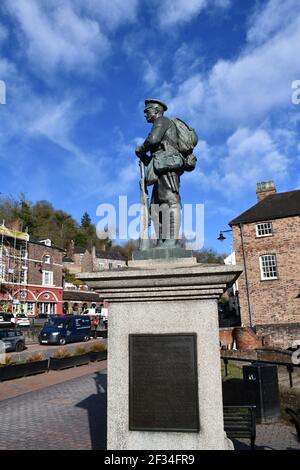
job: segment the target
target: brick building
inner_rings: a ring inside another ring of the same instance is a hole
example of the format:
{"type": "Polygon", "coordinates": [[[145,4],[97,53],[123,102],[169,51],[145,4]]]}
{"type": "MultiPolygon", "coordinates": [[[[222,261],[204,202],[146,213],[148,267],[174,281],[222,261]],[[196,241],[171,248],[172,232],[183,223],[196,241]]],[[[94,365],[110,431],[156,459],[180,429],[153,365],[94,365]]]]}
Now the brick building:
{"type": "Polygon", "coordinates": [[[92,291],[81,289],[68,289],[64,288],[63,295],[63,313],[71,313],[75,312],[80,313],[88,308],[101,308],[104,304],[103,300],[101,300],[98,293],[92,291]]]}
{"type": "Polygon", "coordinates": [[[292,340],[300,339],[300,190],[277,193],[273,182],[263,182],[257,184],[257,203],[229,223],[233,231],[234,244],[237,264],[244,266],[244,271],[239,280],[239,297],[242,322],[245,326],[249,325],[256,326],[260,333],[271,333],[277,345],[283,344],[287,347],[292,340]],[[280,338],[280,334],[284,334],[285,338],[280,338]],[[279,334],[276,339],[276,330],[279,334]],[[285,340],[288,334],[289,340],[285,340]]]}
{"type": "Polygon", "coordinates": [[[117,269],[122,268],[126,266],[126,258],[117,252],[111,251],[96,250],[94,246],[91,251],[86,251],[82,259],[82,272],[92,272],[104,270],[117,269]]]}
{"type": "MultiPolygon", "coordinates": [[[[118,253],[111,251],[98,250],[94,247],[90,250],[80,247],[74,245],[74,241],[70,245],[66,255],[63,259],[63,267],[67,269],[71,274],[76,274],[87,271],[90,272],[103,270],[116,269],[126,266],[126,259],[118,253]]],[[[74,285],[67,286],[66,282],[63,293],[63,310],[65,313],[76,312],[80,313],[87,308],[93,308],[108,307],[103,298],[100,298],[98,293],[89,290],[83,286],[79,289],[74,285]]]]}
{"type": "Polygon", "coordinates": [[[63,260],[64,267],[68,269],[70,273],[75,274],[82,272],[91,272],[103,270],[116,269],[121,268],[126,266],[126,258],[117,252],[111,251],[98,250],[94,247],[90,250],[80,247],[75,246],[72,243],[67,254],[63,260]]]}
{"type": "Polygon", "coordinates": [[[27,233],[8,228],[3,225],[0,228],[0,298],[1,308],[7,310],[26,313],[30,316],[35,316],[39,314],[62,314],[63,291],[62,266],[62,259],[64,250],[52,244],[50,239],[38,240],[31,239],[27,233]]]}
{"type": "Polygon", "coordinates": [[[75,244],[73,243],[75,242],[71,242],[66,255],[63,259],[63,266],[72,274],[76,274],[81,272],[81,266],[83,257],[87,250],[88,249],[73,245],[75,244]]]}

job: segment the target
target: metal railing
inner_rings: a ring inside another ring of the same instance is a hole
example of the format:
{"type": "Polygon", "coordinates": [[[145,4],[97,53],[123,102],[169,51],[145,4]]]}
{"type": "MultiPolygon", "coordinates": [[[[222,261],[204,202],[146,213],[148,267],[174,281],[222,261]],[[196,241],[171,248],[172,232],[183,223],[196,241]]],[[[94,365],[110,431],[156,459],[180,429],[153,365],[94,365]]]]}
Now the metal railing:
{"type": "Polygon", "coordinates": [[[285,362],[280,362],[276,361],[251,359],[239,358],[233,358],[223,357],[221,354],[221,358],[223,361],[225,370],[225,374],[226,378],[228,375],[228,362],[230,361],[241,362],[245,362],[253,364],[254,363],[262,363],[280,366],[286,367],[287,371],[289,375],[289,382],[290,388],[292,388],[294,384],[293,383],[293,376],[294,368],[300,367],[300,364],[293,364],[285,362]]]}

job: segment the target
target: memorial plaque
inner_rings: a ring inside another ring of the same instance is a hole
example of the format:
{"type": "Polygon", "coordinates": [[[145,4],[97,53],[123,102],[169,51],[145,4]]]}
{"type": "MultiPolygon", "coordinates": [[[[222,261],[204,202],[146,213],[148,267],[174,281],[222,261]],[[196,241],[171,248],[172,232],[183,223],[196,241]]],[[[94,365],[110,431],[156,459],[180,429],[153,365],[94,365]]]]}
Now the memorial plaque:
{"type": "Polygon", "coordinates": [[[198,386],[197,375],[197,359],[196,334],[131,334],[129,338],[129,429],[144,431],[166,431],[199,432],[198,386]]]}

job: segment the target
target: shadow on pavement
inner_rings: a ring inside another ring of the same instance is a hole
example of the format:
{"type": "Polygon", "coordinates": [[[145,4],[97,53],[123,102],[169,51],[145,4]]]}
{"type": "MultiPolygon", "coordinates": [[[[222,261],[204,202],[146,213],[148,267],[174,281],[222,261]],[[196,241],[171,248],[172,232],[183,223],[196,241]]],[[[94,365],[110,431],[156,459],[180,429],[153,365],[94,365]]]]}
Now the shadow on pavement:
{"type": "Polygon", "coordinates": [[[107,446],[107,376],[105,373],[97,372],[94,377],[97,389],[97,393],[90,396],[76,405],[76,406],[87,410],[89,422],[91,442],[91,446],[93,450],[105,450],[107,446]]]}

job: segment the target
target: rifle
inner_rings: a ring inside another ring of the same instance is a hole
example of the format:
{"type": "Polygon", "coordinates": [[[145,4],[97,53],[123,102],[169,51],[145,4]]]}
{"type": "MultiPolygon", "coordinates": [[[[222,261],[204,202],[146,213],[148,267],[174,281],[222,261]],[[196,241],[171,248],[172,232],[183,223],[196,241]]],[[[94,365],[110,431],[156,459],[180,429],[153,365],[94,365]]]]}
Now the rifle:
{"type": "Polygon", "coordinates": [[[139,163],[140,169],[140,245],[139,249],[143,251],[149,249],[150,245],[149,234],[150,218],[149,201],[148,196],[148,192],[145,180],[145,168],[144,164],[140,159],[139,163]]]}

